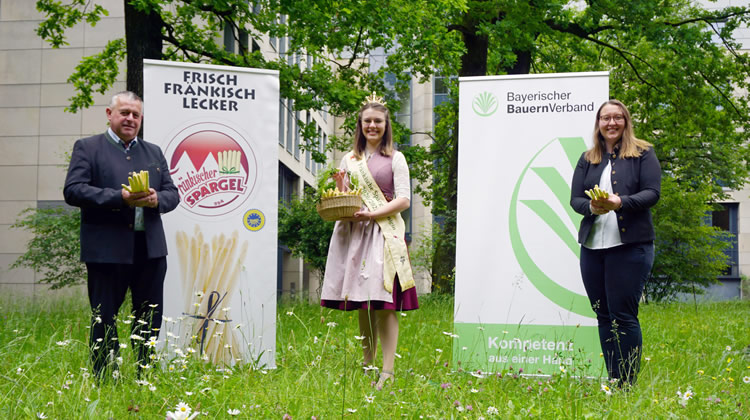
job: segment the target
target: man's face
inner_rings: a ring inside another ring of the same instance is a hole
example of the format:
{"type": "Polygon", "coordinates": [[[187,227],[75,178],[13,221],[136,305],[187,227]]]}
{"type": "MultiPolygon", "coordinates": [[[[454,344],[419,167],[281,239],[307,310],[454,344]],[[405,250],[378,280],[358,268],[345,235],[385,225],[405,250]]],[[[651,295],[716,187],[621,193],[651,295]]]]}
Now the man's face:
{"type": "Polygon", "coordinates": [[[115,101],[115,105],[106,109],[107,117],[110,123],[111,128],[120,139],[127,143],[137,136],[142,122],[142,102],[122,96],[118,96],[115,101]]]}

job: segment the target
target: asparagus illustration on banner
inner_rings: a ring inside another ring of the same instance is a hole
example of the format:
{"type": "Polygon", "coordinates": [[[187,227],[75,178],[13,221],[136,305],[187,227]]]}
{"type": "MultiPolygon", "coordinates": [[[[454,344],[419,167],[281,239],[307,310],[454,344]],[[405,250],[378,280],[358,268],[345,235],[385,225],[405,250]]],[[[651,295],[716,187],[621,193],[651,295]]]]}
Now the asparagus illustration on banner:
{"type": "Polygon", "coordinates": [[[141,170],[140,172],[133,172],[131,176],[128,177],[129,185],[121,184],[124,189],[131,193],[148,192],[149,190],[149,172],[145,170],[141,170]]]}
{"type": "Polygon", "coordinates": [[[248,251],[248,242],[240,240],[238,231],[233,231],[229,236],[224,233],[206,238],[200,228],[196,225],[192,236],[182,230],[176,233],[177,252],[182,272],[183,294],[183,315],[191,321],[191,334],[186,335],[191,339],[188,345],[198,347],[203,358],[216,364],[232,365],[241,352],[242,337],[236,327],[240,323],[230,317],[230,304],[234,295],[238,294],[240,273],[244,259],[248,251]]]}
{"type": "Polygon", "coordinates": [[[218,160],[219,172],[222,174],[239,174],[239,171],[241,155],[240,151],[236,150],[227,150],[218,152],[218,160]]]}

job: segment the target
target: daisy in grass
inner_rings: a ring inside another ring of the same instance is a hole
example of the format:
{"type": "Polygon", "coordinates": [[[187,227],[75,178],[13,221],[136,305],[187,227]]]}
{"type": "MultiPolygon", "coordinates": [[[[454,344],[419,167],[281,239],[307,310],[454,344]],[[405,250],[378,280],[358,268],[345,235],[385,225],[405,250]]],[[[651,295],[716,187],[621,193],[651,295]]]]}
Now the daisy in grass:
{"type": "Polygon", "coordinates": [[[176,407],[173,412],[166,412],[166,420],[191,420],[200,414],[200,412],[196,412],[191,415],[192,410],[189,405],[181,401],[176,407]]]}
{"type": "Polygon", "coordinates": [[[743,382],[746,384],[750,384],[750,376],[747,376],[743,377],[743,382]]]}
{"type": "Polygon", "coordinates": [[[679,399],[678,403],[684,407],[687,403],[688,400],[692,399],[693,395],[694,395],[692,390],[689,386],[686,391],[683,393],[678,389],[679,390],[675,393],[678,395],[679,399]]]}
{"type": "Polygon", "coordinates": [[[241,413],[239,409],[228,409],[227,412],[230,416],[236,416],[240,414],[241,413]]]}
{"type": "Polygon", "coordinates": [[[601,390],[608,396],[612,394],[612,390],[611,389],[608,385],[604,384],[601,384],[601,390]]]}

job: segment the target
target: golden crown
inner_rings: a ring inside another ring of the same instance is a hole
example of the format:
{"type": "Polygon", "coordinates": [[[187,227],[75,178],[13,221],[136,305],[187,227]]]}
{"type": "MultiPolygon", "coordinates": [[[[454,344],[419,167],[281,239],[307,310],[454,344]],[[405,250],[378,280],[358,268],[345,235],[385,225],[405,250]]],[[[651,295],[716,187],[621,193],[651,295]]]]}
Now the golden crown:
{"type": "Polygon", "coordinates": [[[371,95],[366,97],[366,99],[362,102],[362,106],[366,105],[370,103],[376,103],[385,106],[386,102],[382,96],[377,96],[375,92],[371,92],[373,93],[371,95]]]}

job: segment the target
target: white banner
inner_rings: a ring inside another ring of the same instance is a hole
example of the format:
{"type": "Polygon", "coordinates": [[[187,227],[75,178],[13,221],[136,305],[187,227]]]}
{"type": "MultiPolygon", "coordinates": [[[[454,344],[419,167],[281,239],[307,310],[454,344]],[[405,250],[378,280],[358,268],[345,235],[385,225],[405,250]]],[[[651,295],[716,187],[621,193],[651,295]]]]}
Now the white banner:
{"type": "Polygon", "coordinates": [[[523,372],[551,374],[564,366],[592,364],[592,371],[584,374],[597,375],[602,364],[595,317],[585,293],[580,275],[577,233],[581,217],[570,208],[570,184],[575,166],[582,152],[590,146],[598,107],[608,99],[608,72],[461,78],[459,82],[459,155],[455,311],[454,363],[461,363],[462,368],[494,372],[522,368],[523,372]]]}
{"type": "Polygon", "coordinates": [[[172,178],[180,193],[180,206],[164,218],[169,253],[165,292],[164,320],[160,339],[172,358],[191,352],[199,353],[204,360],[219,364],[252,363],[258,368],[275,366],[276,290],[277,279],[278,129],[279,80],[278,72],[234,67],[144,60],[144,102],[145,138],[161,146],[169,165],[172,178]]]}

